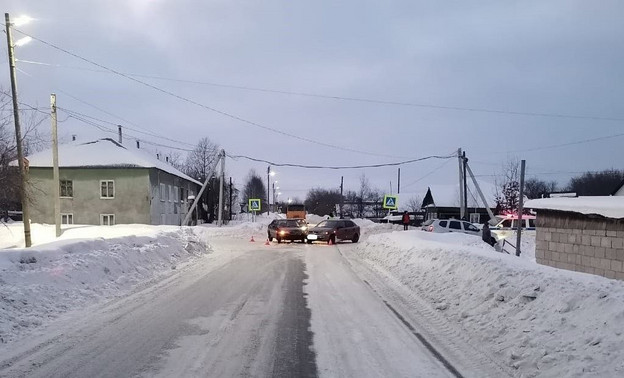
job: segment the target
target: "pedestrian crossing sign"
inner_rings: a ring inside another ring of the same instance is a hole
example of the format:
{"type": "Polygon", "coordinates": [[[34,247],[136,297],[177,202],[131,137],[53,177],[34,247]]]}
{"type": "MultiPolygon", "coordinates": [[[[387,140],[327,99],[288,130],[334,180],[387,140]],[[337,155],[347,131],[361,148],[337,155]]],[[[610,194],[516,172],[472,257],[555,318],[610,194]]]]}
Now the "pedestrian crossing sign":
{"type": "Polygon", "coordinates": [[[248,205],[249,211],[260,211],[261,209],[261,199],[249,199],[249,207],[248,205]]]}
{"type": "Polygon", "coordinates": [[[384,198],[383,204],[383,208],[386,209],[396,210],[398,207],[398,196],[389,195],[385,195],[384,198]]]}

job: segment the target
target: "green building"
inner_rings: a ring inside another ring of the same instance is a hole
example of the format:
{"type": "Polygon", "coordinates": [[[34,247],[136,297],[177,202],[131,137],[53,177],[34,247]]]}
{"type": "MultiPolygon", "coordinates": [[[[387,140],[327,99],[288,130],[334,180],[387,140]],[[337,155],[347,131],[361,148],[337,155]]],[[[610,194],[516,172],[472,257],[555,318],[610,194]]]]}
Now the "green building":
{"type": "MultiPolygon", "coordinates": [[[[187,199],[195,195],[201,187],[201,183],[184,174],[166,162],[161,160],[138,148],[125,146],[111,139],[107,138],[85,143],[72,143],[59,146],[60,198],[62,224],[78,224],[101,225],[127,224],[180,225],[192,202],[187,199]]],[[[33,223],[54,223],[54,187],[52,163],[52,149],[28,156],[29,176],[32,201],[30,218],[33,223]]]]}

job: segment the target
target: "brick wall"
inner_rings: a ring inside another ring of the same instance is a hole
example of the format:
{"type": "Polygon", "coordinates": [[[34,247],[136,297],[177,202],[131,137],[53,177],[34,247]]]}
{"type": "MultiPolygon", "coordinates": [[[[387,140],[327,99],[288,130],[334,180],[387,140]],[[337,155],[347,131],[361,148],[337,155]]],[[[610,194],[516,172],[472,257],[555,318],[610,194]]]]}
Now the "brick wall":
{"type": "Polygon", "coordinates": [[[624,222],[620,220],[586,216],[578,214],[550,211],[540,211],[537,216],[536,259],[538,263],[564,269],[600,275],[608,278],[624,280],[624,222]]]}

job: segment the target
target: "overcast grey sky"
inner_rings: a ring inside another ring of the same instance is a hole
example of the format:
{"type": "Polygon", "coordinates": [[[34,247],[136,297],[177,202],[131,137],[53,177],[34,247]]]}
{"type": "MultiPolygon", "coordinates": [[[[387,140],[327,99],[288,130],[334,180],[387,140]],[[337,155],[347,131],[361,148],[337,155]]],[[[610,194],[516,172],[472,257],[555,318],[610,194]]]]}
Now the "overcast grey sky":
{"type": "MultiPolygon", "coordinates": [[[[229,152],[277,162],[323,165],[353,165],[383,163],[431,155],[448,154],[460,147],[466,150],[476,174],[492,176],[509,156],[527,160],[529,174],[566,184],[574,172],[624,167],[621,153],[624,136],[571,146],[526,151],[535,148],[624,133],[624,121],[594,119],[599,118],[624,119],[624,48],[624,4],[621,0],[581,1],[568,0],[502,1],[240,1],[138,0],[72,1],[7,1],[3,9],[14,17],[27,13],[37,20],[18,29],[119,72],[163,77],[180,81],[140,77],[135,78],[206,106],[273,129],[342,148],[333,148],[284,136],[192,104],[111,73],[36,41],[15,50],[18,59],[57,65],[47,66],[18,61],[20,102],[48,108],[50,92],[57,93],[59,106],[110,122],[139,127],[192,145],[205,135],[229,152]],[[437,106],[582,116],[589,118],[546,117],[342,100],[227,87],[232,86],[437,106]],[[111,114],[104,113],[86,104],[95,105],[111,114]],[[188,81],[227,85],[207,85],[188,81]]],[[[359,176],[364,172],[374,186],[386,191],[396,190],[396,167],[360,170],[336,171],[275,168],[283,196],[304,198],[309,187],[338,187],[342,175],[347,189],[357,189],[359,176]]],[[[457,182],[457,163],[436,160],[402,166],[402,201],[429,185],[457,182]],[[433,171],[427,178],[413,182],[433,171]]],[[[112,135],[70,118],[58,126],[65,141],[74,133],[83,141],[112,135]]],[[[251,168],[264,175],[268,164],[228,159],[226,168],[240,185],[251,168]]],[[[191,147],[126,130],[144,140],[185,148],[191,147]]],[[[0,85],[10,88],[5,44],[0,85]]]]}

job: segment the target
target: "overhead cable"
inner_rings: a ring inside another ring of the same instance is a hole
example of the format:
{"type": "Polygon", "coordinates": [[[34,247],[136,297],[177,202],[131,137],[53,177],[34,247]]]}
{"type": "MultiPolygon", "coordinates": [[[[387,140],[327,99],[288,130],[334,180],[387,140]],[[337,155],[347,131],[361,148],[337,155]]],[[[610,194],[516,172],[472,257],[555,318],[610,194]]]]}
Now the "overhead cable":
{"type": "Polygon", "coordinates": [[[258,162],[266,163],[273,166],[284,167],[291,167],[309,169],[327,169],[336,170],[351,169],[374,168],[393,166],[399,166],[431,159],[449,159],[457,156],[455,155],[446,155],[442,156],[434,155],[392,163],[385,163],[365,165],[345,166],[333,166],[311,165],[288,163],[280,163],[262,159],[255,158],[243,155],[233,155],[227,154],[225,155],[233,159],[242,158],[253,161],[258,162]]]}

